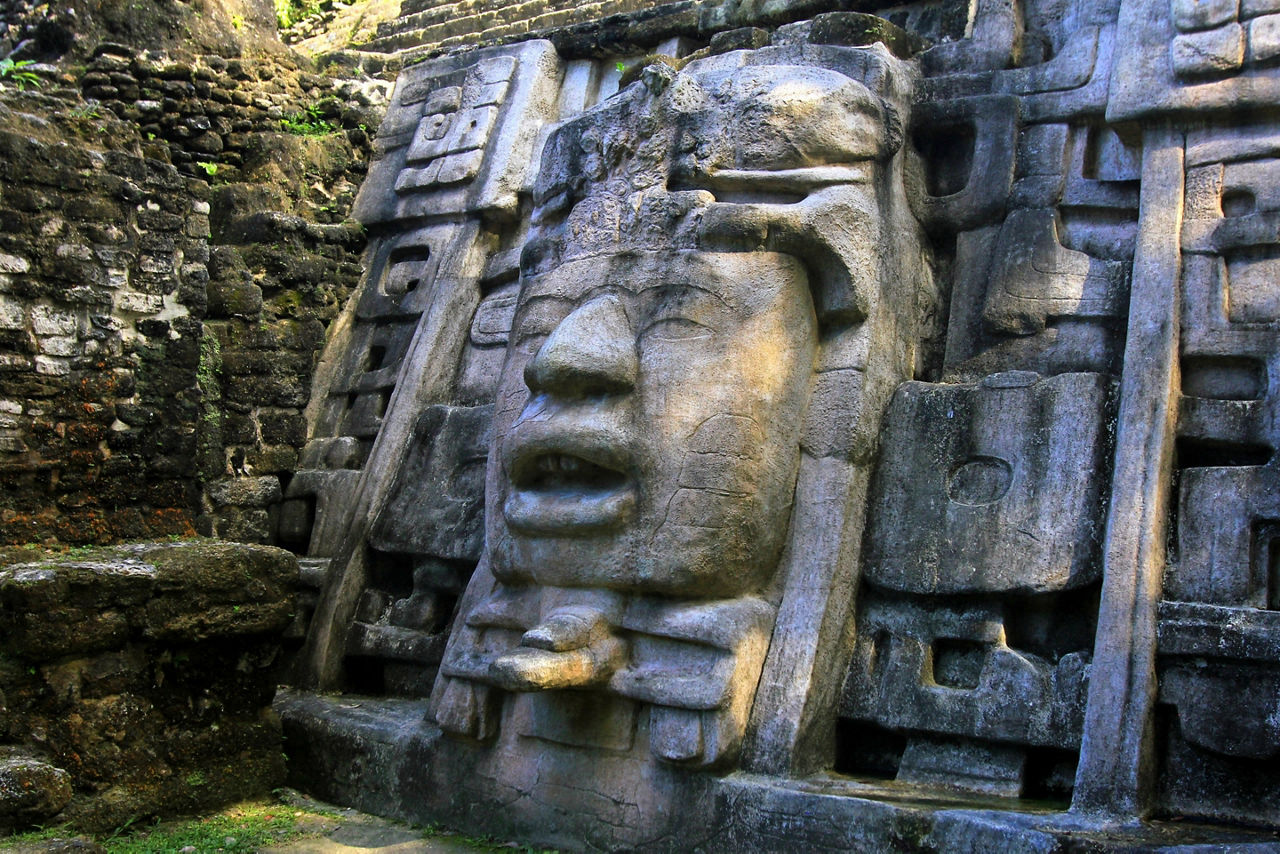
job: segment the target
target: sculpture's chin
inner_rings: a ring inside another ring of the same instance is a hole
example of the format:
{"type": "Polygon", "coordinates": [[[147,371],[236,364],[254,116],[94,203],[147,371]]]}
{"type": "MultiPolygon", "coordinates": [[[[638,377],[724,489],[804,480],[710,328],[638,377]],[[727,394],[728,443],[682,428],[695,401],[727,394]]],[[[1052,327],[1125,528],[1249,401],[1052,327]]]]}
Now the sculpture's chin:
{"type": "Polygon", "coordinates": [[[627,483],[610,488],[593,490],[512,488],[507,497],[502,510],[505,521],[511,530],[521,534],[569,536],[622,527],[634,516],[637,503],[637,492],[633,484],[627,483]]]}

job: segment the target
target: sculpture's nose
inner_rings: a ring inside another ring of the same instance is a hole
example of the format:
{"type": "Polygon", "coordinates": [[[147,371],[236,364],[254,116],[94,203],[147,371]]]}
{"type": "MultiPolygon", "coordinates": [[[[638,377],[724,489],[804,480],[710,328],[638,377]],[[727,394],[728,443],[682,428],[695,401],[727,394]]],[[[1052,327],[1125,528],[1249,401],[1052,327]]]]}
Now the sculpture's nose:
{"type": "Polygon", "coordinates": [[[605,294],[594,298],[578,307],[561,321],[525,368],[524,379],[531,391],[572,399],[627,392],[634,387],[638,366],[632,329],[622,304],[615,295],[605,294]]]}

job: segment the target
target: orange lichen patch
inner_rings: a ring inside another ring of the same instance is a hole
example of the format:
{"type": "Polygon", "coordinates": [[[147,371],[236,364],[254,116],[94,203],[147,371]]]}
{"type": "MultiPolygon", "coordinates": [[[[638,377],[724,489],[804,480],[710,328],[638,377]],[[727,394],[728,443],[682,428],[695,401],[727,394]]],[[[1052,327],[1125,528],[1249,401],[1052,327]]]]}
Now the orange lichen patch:
{"type": "Polygon", "coordinates": [[[40,538],[49,531],[57,517],[56,511],[49,509],[36,514],[32,514],[8,510],[0,511],[0,542],[11,544],[27,543],[40,538]]]}
{"type": "Polygon", "coordinates": [[[72,443],[85,445],[97,443],[105,438],[107,431],[103,425],[90,422],[69,423],[66,432],[67,440],[72,443]]]}
{"type": "Polygon", "coordinates": [[[98,368],[104,372],[87,375],[81,378],[78,384],[78,391],[82,400],[93,401],[115,397],[120,385],[120,377],[114,372],[105,371],[105,363],[98,368]]]}
{"type": "Polygon", "coordinates": [[[84,509],[65,513],[58,517],[53,527],[59,540],[75,544],[106,543],[114,540],[113,532],[105,514],[98,509],[84,509]]]}
{"type": "Polygon", "coordinates": [[[103,458],[100,449],[95,448],[93,449],[79,449],[70,451],[67,457],[70,467],[87,468],[94,466],[103,458]]]}
{"type": "Polygon", "coordinates": [[[187,511],[179,508],[164,508],[152,512],[147,520],[151,535],[159,536],[195,536],[195,531],[192,518],[187,511]]]}

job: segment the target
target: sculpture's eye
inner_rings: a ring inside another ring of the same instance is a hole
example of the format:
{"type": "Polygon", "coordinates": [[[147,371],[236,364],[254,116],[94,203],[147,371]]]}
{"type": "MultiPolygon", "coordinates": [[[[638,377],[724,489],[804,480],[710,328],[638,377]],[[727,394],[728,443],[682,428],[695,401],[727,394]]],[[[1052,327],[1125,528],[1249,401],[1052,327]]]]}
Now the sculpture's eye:
{"type": "Polygon", "coordinates": [[[711,337],[724,321],[722,300],[699,286],[679,283],[645,289],[639,297],[637,311],[641,319],[639,341],[642,345],[646,342],[652,343],[689,341],[711,337]]]}
{"type": "Polygon", "coordinates": [[[658,319],[651,323],[641,332],[641,341],[685,341],[711,337],[713,330],[706,326],[684,317],[667,317],[658,319]]]}

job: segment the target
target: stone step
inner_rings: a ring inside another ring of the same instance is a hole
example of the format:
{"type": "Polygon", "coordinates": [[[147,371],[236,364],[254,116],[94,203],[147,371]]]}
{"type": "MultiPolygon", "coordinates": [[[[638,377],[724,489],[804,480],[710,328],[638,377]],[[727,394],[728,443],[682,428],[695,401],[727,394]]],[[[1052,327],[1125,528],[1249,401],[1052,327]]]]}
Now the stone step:
{"type": "Polygon", "coordinates": [[[365,44],[362,49],[390,53],[421,47],[447,47],[469,43],[488,43],[504,37],[540,32],[606,18],[612,15],[636,10],[636,0],[601,0],[584,4],[570,0],[529,0],[497,10],[487,9],[477,0],[457,0],[425,11],[402,16],[394,22],[379,24],[378,37],[365,44]]]}
{"type": "Polygon", "coordinates": [[[377,37],[383,37],[417,29],[421,29],[460,16],[464,16],[481,5],[477,0],[456,0],[456,2],[443,3],[431,9],[411,14],[403,14],[397,19],[380,23],[377,28],[377,37]]]}
{"type": "Polygon", "coordinates": [[[401,9],[401,14],[405,15],[428,10],[436,6],[441,4],[441,0],[402,0],[401,9]]]}

